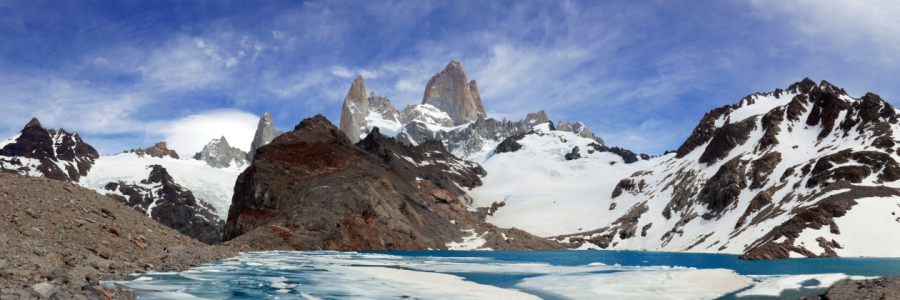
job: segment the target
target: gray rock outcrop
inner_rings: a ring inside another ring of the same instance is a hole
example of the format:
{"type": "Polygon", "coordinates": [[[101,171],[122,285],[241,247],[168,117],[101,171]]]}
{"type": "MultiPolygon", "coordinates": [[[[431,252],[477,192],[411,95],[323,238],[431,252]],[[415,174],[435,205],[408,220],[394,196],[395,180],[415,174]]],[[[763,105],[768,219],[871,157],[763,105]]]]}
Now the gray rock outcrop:
{"type": "Polygon", "coordinates": [[[604,141],[598,137],[591,131],[582,123],[577,121],[573,123],[559,121],[556,126],[555,125],[556,130],[570,132],[574,133],[579,136],[585,138],[592,139],[596,141],[601,145],[605,145],[604,141]]]}
{"type": "Polygon", "coordinates": [[[457,126],[474,121],[479,118],[486,118],[487,116],[478,91],[476,80],[468,81],[465,71],[460,63],[456,61],[451,61],[443,70],[435,75],[428,81],[423,98],[422,104],[429,104],[447,113],[457,126]]]}
{"type": "Polygon", "coordinates": [[[398,122],[400,122],[400,113],[391,103],[389,99],[383,96],[377,95],[372,91],[367,99],[368,107],[370,112],[375,112],[382,116],[383,119],[398,122]]]}
{"type": "Polygon", "coordinates": [[[339,126],[340,131],[344,132],[353,143],[358,142],[366,131],[366,118],[369,113],[369,108],[368,101],[366,94],[365,82],[363,77],[359,75],[353,82],[344,100],[342,110],[339,126]]]}
{"type": "Polygon", "coordinates": [[[258,127],[248,153],[247,156],[247,161],[251,164],[258,148],[270,143],[274,138],[283,133],[282,131],[278,131],[275,129],[272,117],[270,113],[266,112],[261,118],[258,124],[258,127]]]}
{"type": "MultiPolygon", "coordinates": [[[[542,109],[535,113],[528,113],[525,119],[525,123],[533,127],[534,126],[542,123],[546,123],[550,121],[546,111],[542,109]]],[[[551,127],[551,130],[555,130],[556,127],[551,127]]],[[[551,125],[552,126],[552,122],[551,125]]]]}
{"type": "Polygon", "coordinates": [[[239,167],[241,167],[248,163],[247,160],[247,153],[236,147],[231,147],[223,135],[221,138],[213,139],[206,145],[204,147],[202,151],[198,152],[194,155],[193,159],[203,161],[208,165],[214,168],[228,168],[233,165],[239,167]]]}

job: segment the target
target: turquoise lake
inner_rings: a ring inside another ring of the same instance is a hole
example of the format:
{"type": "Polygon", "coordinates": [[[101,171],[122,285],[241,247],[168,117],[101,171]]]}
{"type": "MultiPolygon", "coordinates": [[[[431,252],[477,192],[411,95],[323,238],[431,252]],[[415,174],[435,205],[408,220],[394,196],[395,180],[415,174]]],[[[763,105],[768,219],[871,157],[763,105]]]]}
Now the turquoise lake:
{"type": "Polygon", "coordinates": [[[148,274],[134,274],[126,280],[104,283],[134,290],[141,299],[791,299],[824,293],[831,284],[842,279],[885,276],[900,276],[900,259],[870,258],[838,258],[743,261],[732,255],[631,251],[552,251],[548,252],[466,251],[359,252],[273,252],[245,253],[238,257],[205,264],[184,272],[152,272],[148,274]]]}

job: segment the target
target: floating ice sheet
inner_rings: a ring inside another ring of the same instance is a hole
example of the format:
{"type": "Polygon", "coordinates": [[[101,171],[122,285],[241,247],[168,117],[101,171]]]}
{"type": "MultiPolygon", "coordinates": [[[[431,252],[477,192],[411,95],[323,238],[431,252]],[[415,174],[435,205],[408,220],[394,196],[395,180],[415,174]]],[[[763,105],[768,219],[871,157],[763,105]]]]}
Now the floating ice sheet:
{"type": "Polygon", "coordinates": [[[400,298],[433,299],[714,299],[742,290],[737,296],[779,296],[784,290],[827,287],[840,280],[853,277],[842,274],[744,276],[728,269],[700,269],[672,266],[622,266],[617,264],[587,263],[580,265],[562,266],[541,262],[517,262],[478,257],[415,256],[394,255],[379,253],[336,252],[272,252],[245,253],[237,257],[202,265],[185,272],[151,272],[147,274],[133,274],[133,280],[104,283],[132,288],[143,299],[225,299],[236,296],[257,299],[396,299],[400,298]]]}

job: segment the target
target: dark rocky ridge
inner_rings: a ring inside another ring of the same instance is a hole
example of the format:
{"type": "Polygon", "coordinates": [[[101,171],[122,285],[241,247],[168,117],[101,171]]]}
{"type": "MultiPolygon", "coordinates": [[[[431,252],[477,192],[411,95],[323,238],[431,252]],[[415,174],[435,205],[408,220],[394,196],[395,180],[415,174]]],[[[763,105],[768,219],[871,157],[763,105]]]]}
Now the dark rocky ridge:
{"type": "Polygon", "coordinates": [[[430,140],[417,146],[412,146],[400,143],[393,138],[382,135],[376,126],[370,134],[356,145],[369,152],[375,154],[390,167],[390,171],[407,181],[413,181],[419,178],[430,181],[439,188],[443,189],[460,198],[466,198],[465,192],[457,186],[471,189],[482,185],[480,177],[487,175],[486,171],[478,164],[456,158],[445,149],[442,142],[435,140],[430,140]]]}
{"type": "Polygon", "coordinates": [[[24,128],[16,139],[0,149],[0,171],[25,175],[38,173],[47,178],[77,182],[81,177],[86,175],[99,157],[98,152],[91,146],[83,141],[77,133],[70,133],[61,128],[58,132],[52,129],[48,130],[43,128],[37,119],[33,118],[24,128]]]}
{"type": "Polygon", "coordinates": [[[748,182],[746,176],[746,171],[747,163],[741,160],[741,156],[738,156],[723,164],[719,169],[704,185],[697,198],[699,202],[707,205],[708,212],[701,215],[704,219],[709,220],[715,217],[720,217],[723,211],[731,207],[737,200],[743,189],[748,188],[748,182]]]}
{"type": "Polygon", "coordinates": [[[731,150],[740,145],[744,144],[749,138],[750,132],[756,129],[756,117],[751,117],[740,122],[732,123],[726,122],[722,127],[716,130],[711,140],[698,160],[701,163],[712,164],[728,156],[731,150]]]}
{"type": "Polygon", "coordinates": [[[522,145],[517,142],[521,140],[525,137],[525,133],[518,133],[503,140],[496,148],[494,154],[515,152],[521,149],[522,145]]]}
{"type": "Polygon", "coordinates": [[[480,184],[477,165],[462,162],[446,152],[438,141],[413,147],[402,145],[393,139],[382,136],[375,130],[357,146],[351,143],[345,134],[320,115],[303,121],[292,131],[284,134],[258,150],[254,163],[239,176],[225,228],[225,239],[258,250],[286,249],[299,250],[411,250],[444,249],[449,241],[462,242],[462,230],[469,229],[486,239],[486,243],[498,250],[539,250],[562,249],[561,245],[520,231],[497,228],[483,221],[479,216],[467,210],[461,201],[465,199],[464,191],[456,186],[473,187],[480,184]],[[499,240],[505,234],[517,238],[499,240]]]}
{"type": "Polygon", "coordinates": [[[588,150],[588,153],[599,152],[609,152],[617,155],[623,158],[623,159],[626,164],[630,164],[636,162],[640,160],[648,160],[652,158],[651,156],[643,153],[637,154],[629,150],[618,147],[610,147],[600,144],[594,143],[587,145],[593,148],[588,150]]]}
{"type": "Polygon", "coordinates": [[[154,220],[187,236],[208,244],[219,244],[222,240],[222,231],[225,223],[219,219],[214,208],[206,202],[196,199],[191,191],[177,184],[165,168],[159,165],[152,165],[147,167],[151,170],[147,179],[141,180],[140,184],[134,183],[119,182],[106,184],[105,189],[111,193],[107,195],[138,211],[154,220]]]}

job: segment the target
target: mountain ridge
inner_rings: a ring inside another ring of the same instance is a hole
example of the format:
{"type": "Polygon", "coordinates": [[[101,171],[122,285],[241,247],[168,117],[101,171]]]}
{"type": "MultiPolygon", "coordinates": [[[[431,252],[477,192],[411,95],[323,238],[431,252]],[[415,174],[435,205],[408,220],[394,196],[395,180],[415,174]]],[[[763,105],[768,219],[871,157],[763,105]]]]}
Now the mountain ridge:
{"type": "MultiPolygon", "coordinates": [[[[855,256],[877,250],[859,248],[870,241],[859,240],[860,224],[870,227],[882,226],[872,220],[862,220],[852,211],[890,206],[900,187],[894,129],[897,125],[898,111],[875,94],[868,93],[859,98],[851,98],[845,90],[824,81],[818,84],[807,78],[789,86],[786,90],[777,89],[769,93],[755,93],[743,98],[737,103],[713,109],[705,115],[674,156],[618,182],[609,201],[634,212],[634,226],[627,230],[643,229],[641,236],[635,237],[633,233],[623,234],[622,227],[607,227],[588,234],[575,235],[587,242],[592,239],[602,244],[591,243],[599,248],[634,249],[641,247],[665,251],[689,251],[702,247],[701,252],[720,252],[741,254],[741,259],[767,259],[797,257],[855,256]],[[705,222],[734,230],[712,230],[705,222]],[[851,219],[855,220],[852,231],[843,230],[851,219]],[[831,227],[830,232],[821,233],[820,228],[831,227]]],[[[571,242],[574,235],[559,236],[571,242]]]]}

